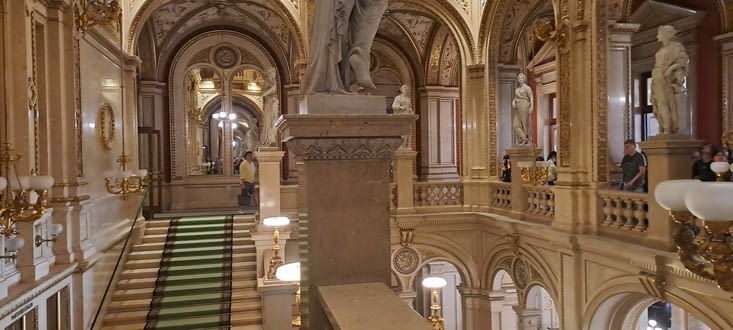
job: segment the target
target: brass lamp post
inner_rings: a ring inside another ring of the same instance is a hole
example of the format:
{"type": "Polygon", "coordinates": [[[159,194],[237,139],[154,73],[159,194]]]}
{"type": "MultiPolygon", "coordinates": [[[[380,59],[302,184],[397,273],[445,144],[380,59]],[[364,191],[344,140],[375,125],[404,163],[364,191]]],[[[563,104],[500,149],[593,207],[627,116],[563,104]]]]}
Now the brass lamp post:
{"type": "Polygon", "coordinates": [[[447,281],[440,277],[428,277],[422,280],[422,285],[425,287],[431,289],[431,306],[430,304],[431,315],[427,317],[427,321],[437,330],[445,330],[444,318],[442,317],[439,292],[439,290],[447,285],[447,281]]]}
{"type": "Polygon", "coordinates": [[[266,275],[266,279],[272,279],[276,278],[276,270],[279,266],[283,264],[283,259],[280,255],[279,234],[279,227],[287,225],[291,221],[286,217],[270,217],[263,220],[263,224],[270,227],[274,227],[273,238],[274,243],[273,250],[273,255],[269,262],[268,269],[266,275]]]}

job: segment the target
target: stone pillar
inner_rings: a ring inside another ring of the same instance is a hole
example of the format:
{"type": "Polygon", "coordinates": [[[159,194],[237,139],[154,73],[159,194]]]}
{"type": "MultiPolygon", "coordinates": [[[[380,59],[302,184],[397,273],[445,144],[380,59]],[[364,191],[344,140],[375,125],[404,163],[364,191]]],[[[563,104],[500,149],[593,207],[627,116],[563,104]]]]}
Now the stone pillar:
{"type": "Polygon", "coordinates": [[[308,183],[306,187],[308,214],[308,224],[304,231],[306,235],[305,257],[301,261],[301,272],[303,329],[323,329],[328,327],[328,321],[319,300],[319,287],[327,285],[372,282],[382,282],[389,286],[391,281],[389,211],[389,165],[393,153],[401,144],[401,135],[407,135],[416,115],[384,115],[384,97],[345,95],[308,95],[301,105],[301,114],[286,114],[278,124],[283,137],[297,157],[303,161],[308,183]]]}
{"type": "Polygon", "coordinates": [[[48,242],[44,242],[39,246],[35,246],[35,238],[37,234],[43,239],[50,239],[48,232],[48,228],[50,224],[51,214],[46,212],[40,219],[32,222],[16,222],[17,236],[23,238],[25,242],[25,246],[17,252],[16,266],[21,274],[21,281],[27,283],[33,283],[38,280],[49,274],[50,268],[55,261],[52,251],[52,243],[48,242]]]}
{"type": "Polygon", "coordinates": [[[264,219],[270,217],[281,216],[280,201],[281,196],[280,192],[281,178],[280,172],[281,166],[281,162],[285,153],[278,148],[268,147],[261,147],[254,153],[259,163],[259,209],[260,219],[264,219]]]}
{"type": "Polygon", "coordinates": [[[460,294],[463,313],[462,317],[463,321],[463,329],[492,329],[492,301],[486,290],[475,288],[468,288],[464,286],[459,286],[458,290],[460,294]]]}
{"type": "Polygon", "coordinates": [[[397,186],[396,198],[397,202],[397,213],[414,213],[414,191],[413,170],[417,153],[416,151],[399,149],[399,150],[395,151],[394,156],[393,169],[394,167],[394,180],[397,186]]]}
{"type": "Polygon", "coordinates": [[[609,44],[607,81],[608,105],[608,153],[612,160],[623,159],[623,146],[625,139],[629,138],[633,132],[632,125],[632,99],[631,90],[632,86],[631,69],[631,39],[633,35],[639,28],[640,24],[630,23],[614,23],[609,30],[609,44]],[[618,134],[623,131],[626,134],[618,134]]]}
{"type": "Polygon", "coordinates": [[[721,44],[721,63],[722,85],[722,94],[724,98],[721,100],[722,104],[722,126],[723,134],[725,134],[732,129],[731,125],[733,124],[733,114],[731,111],[730,102],[733,95],[733,32],[729,32],[715,37],[713,38],[721,44]]]}
{"type": "Polygon", "coordinates": [[[648,234],[645,240],[645,244],[659,249],[673,251],[674,247],[672,236],[676,225],[669,219],[668,212],[660,206],[656,201],[654,192],[657,185],[662,181],[676,179],[690,179],[690,160],[693,152],[699,150],[704,142],[683,136],[665,136],[659,135],[651,137],[649,141],[641,142],[640,145],[647,155],[650,166],[647,173],[649,190],[648,195],[648,202],[649,208],[647,218],[649,219],[648,234]]]}
{"type": "Polygon", "coordinates": [[[536,330],[540,329],[541,323],[541,311],[536,309],[532,309],[524,308],[520,306],[514,306],[513,308],[517,314],[518,322],[518,330],[536,330]]]}
{"type": "Polygon", "coordinates": [[[521,169],[516,163],[530,161],[534,162],[539,152],[535,147],[525,145],[523,146],[516,146],[505,149],[507,153],[510,157],[511,165],[511,175],[512,179],[511,184],[511,196],[512,216],[516,219],[523,219],[527,206],[528,193],[523,186],[524,184],[521,175],[521,169]]]}
{"type": "Polygon", "coordinates": [[[459,90],[453,87],[433,86],[428,86],[419,89],[419,113],[421,117],[419,127],[420,135],[420,153],[419,164],[421,177],[428,180],[435,179],[457,179],[458,175],[457,144],[457,118],[459,90]]]}
{"type": "Polygon", "coordinates": [[[290,282],[285,282],[279,281],[271,283],[266,283],[260,280],[257,287],[257,291],[262,295],[262,328],[270,330],[288,330],[293,329],[291,322],[294,315],[297,315],[297,311],[295,311],[295,296],[297,289],[297,284],[290,282]]]}
{"type": "Polygon", "coordinates": [[[471,174],[472,177],[484,177],[497,175],[490,171],[491,164],[489,155],[491,140],[495,140],[496,135],[489,129],[489,107],[486,106],[487,103],[485,90],[487,81],[486,76],[486,64],[476,64],[465,67],[466,74],[465,83],[463,87],[464,102],[462,107],[463,141],[464,150],[471,150],[471,152],[464,152],[462,156],[463,160],[462,164],[464,176],[471,174]]]}

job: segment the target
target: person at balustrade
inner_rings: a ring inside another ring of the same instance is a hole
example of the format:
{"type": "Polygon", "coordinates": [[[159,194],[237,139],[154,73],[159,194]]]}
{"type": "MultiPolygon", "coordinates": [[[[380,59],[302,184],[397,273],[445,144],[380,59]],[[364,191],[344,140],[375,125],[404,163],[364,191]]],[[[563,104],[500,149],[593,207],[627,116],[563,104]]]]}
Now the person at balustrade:
{"type": "Polygon", "coordinates": [[[547,168],[548,173],[547,182],[548,185],[554,185],[556,180],[557,180],[557,174],[556,161],[557,155],[556,151],[552,150],[548,155],[547,159],[548,165],[548,170],[547,168]]]}
{"type": "Polygon", "coordinates": [[[239,168],[240,178],[242,189],[239,199],[239,205],[244,206],[256,206],[258,200],[255,192],[255,188],[256,166],[254,160],[254,155],[252,151],[246,151],[244,157],[244,161],[240,162],[239,168]]]}
{"type": "Polygon", "coordinates": [[[705,144],[700,151],[700,158],[694,161],[692,168],[692,179],[698,179],[702,181],[715,181],[716,179],[715,173],[710,169],[710,165],[713,161],[713,157],[718,151],[716,147],[711,144],[705,144]]]}
{"type": "Polygon", "coordinates": [[[620,185],[620,190],[636,192],[644,192],[644,179],[646,171],[646,163],[644,157],[637,150],[635,140],[629,139],[624,142],[624,156],[621,163],[622,177],[622,181],[620,185]]]}

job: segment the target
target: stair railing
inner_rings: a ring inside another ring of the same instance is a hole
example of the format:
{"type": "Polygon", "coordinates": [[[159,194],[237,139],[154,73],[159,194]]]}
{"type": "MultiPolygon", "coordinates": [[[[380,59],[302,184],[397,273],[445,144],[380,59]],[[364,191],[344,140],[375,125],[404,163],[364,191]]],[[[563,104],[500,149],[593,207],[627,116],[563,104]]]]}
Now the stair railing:
{"type": "Polygon", "coordinates": [[[117,272],[120,267],[120,264],[129,244],[130,239],[134,231],[137,221],[142,215],[143,207],[150,189],[150,185],[147,185],[143,191],[142,198],[127,235],[125,238],[123,245],[115,263],[113,270],[107,283],[94,317],[88,329],[94,329],[102,311],[107,297],[111,288],[117,272]]]}

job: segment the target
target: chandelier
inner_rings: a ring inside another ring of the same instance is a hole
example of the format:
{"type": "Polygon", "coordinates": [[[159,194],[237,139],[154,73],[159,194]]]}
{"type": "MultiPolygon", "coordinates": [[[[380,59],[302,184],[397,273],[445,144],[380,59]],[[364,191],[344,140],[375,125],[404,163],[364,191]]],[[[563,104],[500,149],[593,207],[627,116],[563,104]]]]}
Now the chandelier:
{"type": "Polygon", "coordinates": [[[726,162],[712,162],[711,169],[716,173],[719,182],[702,182],[698,180],[671,180],[660,182],[655,189],[655,196],[659,205],[668,211],[671,219],[680,225],[673,237],[681,261],[688,270],[702,277],[715,281],[720,288],[729,292],[733,292],[733,236],[731,230],[733,223],[733,204],[729,201],[733,192],[733,182],[722,182],[723,175],[733,167],[726,162]]]}
{"type": "Polygon", "coordinates": [[[53,177],[49,176],[40,176],[36,175],[26,176],[17,176],[16,162],[20,160],[21,156],[15,153],[9,142],[5,142],[0,149],[0,162],[2,173],[5,177],[0,176],[0,191],[2,194],[2,199],[0,199],[0,229],[5,237],[9,238],[17,234],[15,223],[20,222],[31,222],[40,219],[45,212],[48,200],[48,190],[54,183],[53,177]]]}

